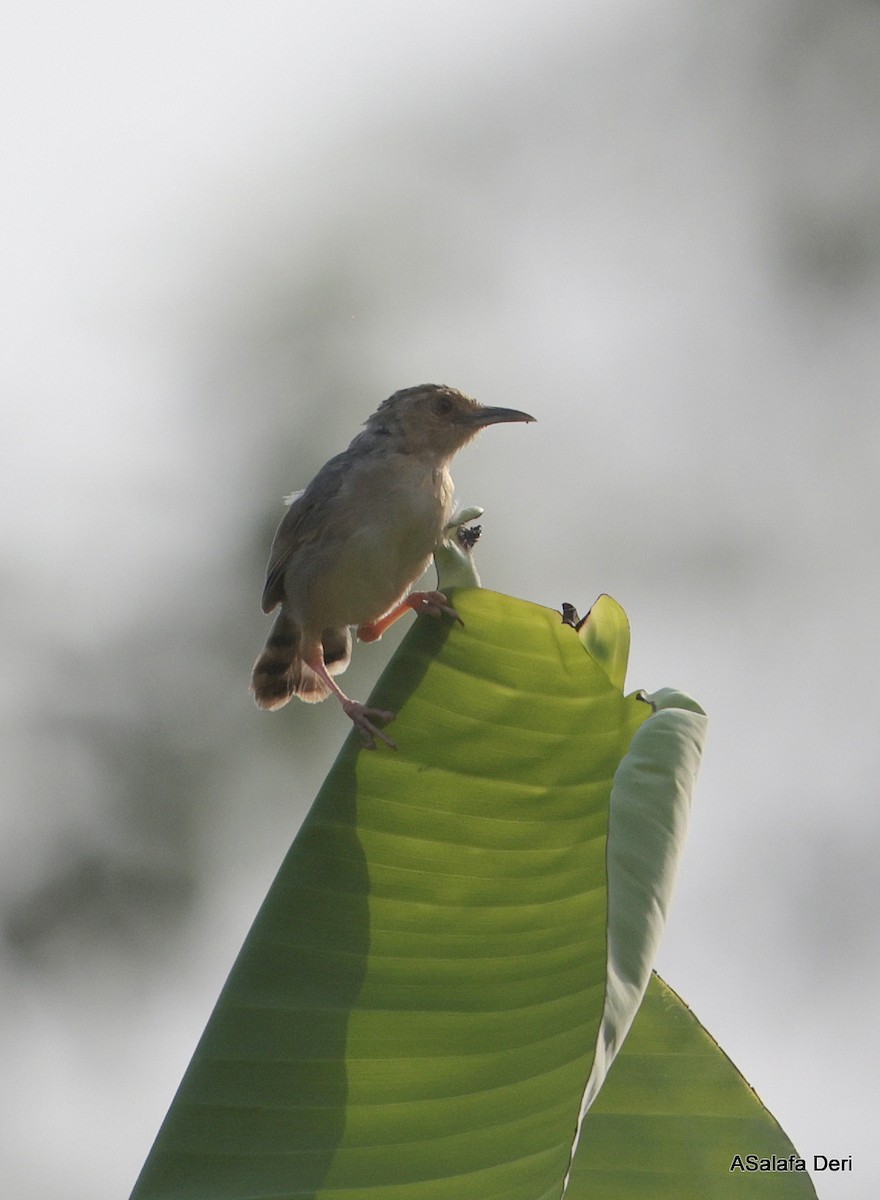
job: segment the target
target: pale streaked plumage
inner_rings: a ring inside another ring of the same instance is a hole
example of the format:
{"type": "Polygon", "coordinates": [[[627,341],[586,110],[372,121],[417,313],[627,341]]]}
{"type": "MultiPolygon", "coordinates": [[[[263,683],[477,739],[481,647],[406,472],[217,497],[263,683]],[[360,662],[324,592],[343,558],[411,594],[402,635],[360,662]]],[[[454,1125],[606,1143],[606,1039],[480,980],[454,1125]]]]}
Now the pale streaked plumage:
{"type": "Polygon", "coordinates": [[[357,627],[360,640],[374,640],[408,607],[433,614],[453,613],[440,593],[407,593],[427,567],[452,511],[453,487],[448,467],[453,454],[487,424],[535,419],[515,410],[483,407],[457,390],[432,384],[401,390],[382,403],[345,451],[330,460],[302,493],[295,493],[273,540],[262,604],[265,613],[282,607],[253,673],[251,686],[258,706],[278,709],[294,695],[311,702],[323,699],[333,690],[371,748],[375,735],[394,745],[370,719],[389,720],[393,714],[369,710],[344,695],[330,676],[343,672],[351,656],[351,626],[357,627]]]}

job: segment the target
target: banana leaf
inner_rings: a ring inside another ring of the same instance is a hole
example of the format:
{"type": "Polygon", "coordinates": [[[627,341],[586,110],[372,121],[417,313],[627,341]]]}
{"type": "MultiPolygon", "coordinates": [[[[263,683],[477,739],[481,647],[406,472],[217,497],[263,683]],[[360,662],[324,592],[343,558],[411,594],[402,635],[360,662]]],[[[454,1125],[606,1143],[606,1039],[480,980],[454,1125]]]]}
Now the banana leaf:
{"type": "Polygon", "coordinates": [[[694,702],[670,690],[650,697],[622,692],[629,633],[625,613],[604,597],[577,633],[557,613],[484,590],[459,588],[453,597],[464,627],[419,618],[390,663],[369,703],[398,711],[393,733],[400,750],[365,751],[354,734],[348,738],[254,921],[136,1185],[132,1200],[379,1200],[559,1200],[567,1180],[584,1195],[612,1195],[581,1181],[610,1168],[596,1159],[590,1111],[643,999],[667,907],[705,729],[705,717],[694,702]]]}
{"type": "Polygon", "coordinates": [[[706,1200],[721,1200],[757,1196],[765,1200],[815,1200],[816,1194],[805,1162],[747,1082],[677,994],[654,973],[631,1031],[584,1123],[565,1200],[706,1200]],[[751,1170],[746,1168],[749,1154],[757,1163],[751,1170]]]}

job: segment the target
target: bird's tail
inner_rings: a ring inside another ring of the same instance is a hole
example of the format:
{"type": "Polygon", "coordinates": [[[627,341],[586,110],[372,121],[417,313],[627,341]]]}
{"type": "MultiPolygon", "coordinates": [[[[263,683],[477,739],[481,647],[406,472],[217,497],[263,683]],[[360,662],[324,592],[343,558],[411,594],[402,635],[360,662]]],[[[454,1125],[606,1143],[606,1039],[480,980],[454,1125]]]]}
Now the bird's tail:
{"type": "MultiPolygon", "coordinates": [[[[284,706],[295,695],[305,702],[314,703],[324,700],[330,693],[327,683],[302,660],[302,633],[298,625],[289,615],[281,612],[277,618],[264,648],[253,669],[251,687],[257,706],[269,710],[275,710],[284,706]]],[[[329,673],[335,674],[344,670],[350,660],[351,648],[351,637],[349,629],[325,630],[322,639],[325,664],[329,673]]]]}
{"type": "Polygon", "coordinates": [[[296,622],[288,615],[282,611],[276,619],[265,646],[254,666],[250,685],[257,706],[269,710],[276,710],[285,705],[299,691],[304,671],[323,689],[321,694],[309,695],[309,699],[320,700],[328,693],[322,681],[304,665],[300,655],[301,651],[302,633],[296,622]]]}

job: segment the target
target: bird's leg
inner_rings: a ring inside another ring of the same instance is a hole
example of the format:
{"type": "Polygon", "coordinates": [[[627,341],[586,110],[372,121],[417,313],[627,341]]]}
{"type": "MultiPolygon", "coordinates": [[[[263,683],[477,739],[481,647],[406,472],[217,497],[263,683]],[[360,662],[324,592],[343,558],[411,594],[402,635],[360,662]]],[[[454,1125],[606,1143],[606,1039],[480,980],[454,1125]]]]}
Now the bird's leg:
{"type": "Polygon", "coordinates": [[[324,662],[322,649],[319,645],[316,651],[304,659],[305,664],[321,678],[330,690],[339,700],[345,713],[352,721],[368,749],[376,749],[375,738],[378,737],[392,749],[397,749],[396,743],[369,719],[373,718],[387,723],[394,719],[395,714],[389,711],[370,708],[346,696],[329,672],[324,662]]]}
{"type": "Polygon", "coordinates": [[[396,605],[386,614],[375,621],[358,626],[357,635],[359,640],[368,643],[379,639],[386,630],[409,610],[437,617],[446,615],[463,624],[457,612],[447,602],[446,596],[442,592],[436,591],[421,592],[412,592],[396,605]]]}

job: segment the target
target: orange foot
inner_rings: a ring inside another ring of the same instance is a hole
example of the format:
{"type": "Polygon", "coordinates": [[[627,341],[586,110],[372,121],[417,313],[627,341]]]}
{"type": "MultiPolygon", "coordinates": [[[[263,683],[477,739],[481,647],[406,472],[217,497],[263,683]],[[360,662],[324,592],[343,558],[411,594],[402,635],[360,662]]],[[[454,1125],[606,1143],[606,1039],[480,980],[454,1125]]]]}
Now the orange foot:
{"type": "Polygon", "coordinates": [[[367,707],[359,702],[349,699],[343,699],[342,704],[343,710],[352,721],[362,738],[367,749],[376,750],[375,738],[377,737],[387,744],[391,749],[397,749],[396,743],[381,729],[373,723],[372,718],[388,723],[393,720],[395,716],[394,712],[367,707]]]}
{"type": "Polygon", "coordinates": [[[397,749],[396,743],[373,723],[373,719],[387,723],[395,719],[395,714],[389,711],[370,708],[348,697],[341,689],[329,672],[323,659],[322,648],[320,642],[310,655],[305,658],[306,664],[322,678],[330,692],[340,701],[343,711],[351,720],[361,736],[367,749],[376,750],[376,737],[383,741],[392,749],[397,749]]]}
{"type": "Polygon", "coordinates": [[[359,626],[357,632],[358,639],[363,642],[377,641],[389,627],[409,610],[439,618],[444,614],[464,625],[457,612],[447,602],[447,597],[440,591],[417,592],[412,592],[384,616],[375,621],[359,626]]]}

